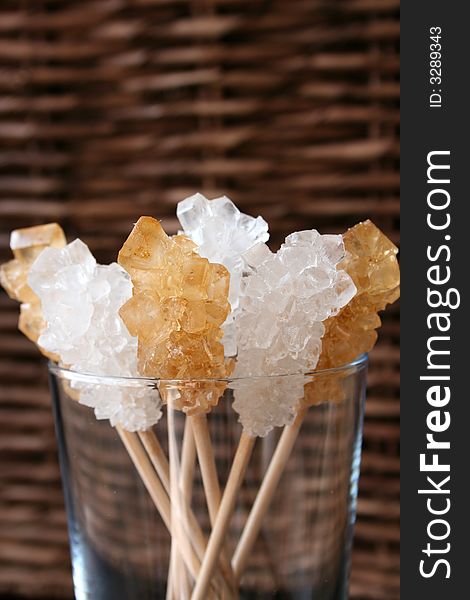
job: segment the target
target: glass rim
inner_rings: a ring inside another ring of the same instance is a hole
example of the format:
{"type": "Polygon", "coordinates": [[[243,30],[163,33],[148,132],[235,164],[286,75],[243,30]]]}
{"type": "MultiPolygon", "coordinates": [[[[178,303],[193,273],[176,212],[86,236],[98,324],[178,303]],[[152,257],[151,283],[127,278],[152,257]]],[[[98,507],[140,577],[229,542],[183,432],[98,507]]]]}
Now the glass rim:
{"type": "Polygon", "coordinates": [[[156,387],[161,384],[179,386],[201,384],[231,383],[267,380],[286,379],[296,377],[315,378],[329,376],[335,374],[345,374],[349,371],[358,371],[366,367],[368,360],[368,354],[364,353],[348,363],[335,367],[304,372],[295,372],[280,374],[266,375],[266,374],[219,378],[200,377],[176,379],[138,376],[126,376],[104,375],[77,371],[63,367],[52,361],[48,361],[49,372],[56,376],[70,381],[93,384],[116,385],[132,387],[143,385],[156,387]]]}

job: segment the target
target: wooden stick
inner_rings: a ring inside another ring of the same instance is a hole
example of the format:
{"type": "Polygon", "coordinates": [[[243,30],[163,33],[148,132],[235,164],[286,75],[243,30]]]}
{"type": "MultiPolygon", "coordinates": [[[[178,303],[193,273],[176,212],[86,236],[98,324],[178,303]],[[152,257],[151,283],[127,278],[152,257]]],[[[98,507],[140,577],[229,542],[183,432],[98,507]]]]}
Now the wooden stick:
{"type": "MultiPolygon", "coordinates": [[[[184,518],[184,527],[186,531],[191,531],[188,521],[187,507],[191,506],[191,499],[195,468],[196,454],[194,439],[192,428],[188,419],[186,419],[185,423],[182,446],[181,457],[181,468],[179,476],[179,487],[183,498],[184,518]]],[[[186,567],[178,565],[178,559],[172,545],[172,550],[169,569],[168,584],[167,590],[170,590],[169,598],[174,598],[175,579],[178,575],[179,569],[186,567]]]]}
{"type": "Polygon", "coordinates": [[[189,416],[190,419],[196,446],[206,499],[211,525],[213,526],[216,519],[220,504],[221,498],[221,494],[213,449],[207,422],[207,418],[205,414],[189,416]]]}
{"type": "Polygon", "coordinates": [[[164,522],[171,534],[171,511],[168,496],[161,482],[157,476],[142,446],[139,442],[137,435],[127,431],[117,424],[116,429],[132,461],[164,522]]]}
{"type": "Polygon", "coordinates": [[[159,441],[153,430],[149,429],[149,430],[138,432],[139,437],[166,491],[170,496],[170,474],[168,461],[159,441]]]}
{"type": "MultiPolygon", "coordinates": [[[[119,426],[115,427],[131,459],[165,524],[171,536],[172,535],[171,520],[171,510],[169,498],[152,465],[137,435],[125,430],[119,426]]],[[[185,535],[179,542],[181,552],[190,572],[195,580],[200,569],[200,561],[188,540],[185,535]]]]}
{"type": "Polygon", "coordinates": [[[177,535],[172,537],[172,550],[170,558],[170,570],[168,578],[168,588],[170,592],[170,597],[174,597],[177,600],[188,600],[190,595],[190,587],[187,575],[186,570],[180,560],[180,554],[179,543],[182,538],[187,539],[183,530],[182,518],[184,518],[182,509],[181,494],[179,483],[180,473],[179,460],[174,417],[174,409],[169,405],[167,411],[167,422],[170,474],[170,498],[172,510],[172,530],[177,535]]]}
{"type": "MultiPolygon", "coordinates": [[[[165,454],[153,430],[149,430],[138,434],[142,441],[157,472],[162,474],[161,478],[165,485],[168,495],[170,492],[170,473],[169,464],[165,454]]],[[[187,512],[188,520],[188,527],[186,530],[186,534],[193,545],[200,561],[203,559],[207,545],[207,541],[193,512],[188,504],[187,512]]],[[[227,556],[222,556],[220,563],[220,569],[227,586],[233,589],[235,584],[235,580],[231,566],[227,556]]]]}
{"type": "Polygon", "coordinates": [[[174,573],[176,557],[176,544],[174,539],[172,536],[171,541],[171,546],[169,566],[168,572],[167,579],[166,600],[175,600],[177,597],[177,593],[175,590],[175,578],[174,573]]]}
{"type": "Polygon", "coordinates": [[[192,600],[205,600],[224,540],[226,536],[235,507],[238,493],[244,478],[245,472],[254,447],[255,438],[242,433],[220,505],[220,507],[211,533],[206,551],[191,599],[192,600]]]}
{"type": "Polygon", "coordinates": [[[187,506],[191,506],[191,501],[196,461],[196,450],[194,437],[192,427],[188,419],[186,419],[183,437],[181,465],[180,484],[181,490],[186,501],[187,506]]]}
{"type": "MultiPolygon", "coordinates": [[[[181,456],[181,465],[179,481],[179,485],[182,501],[183,499],[183,511],[184,519],[183,526],[186,531],[195,531],[188,523],[188,514],[191,506],[194,477],[196,462],[196,451],[194,438],[191,425],[185,420],[185,425],[183,437],[181,456]]],[[[188,581],[188,600],[191,594],[189,590],[192,588],[192,584],[188,581]]],[[[202,546],[206,546],[204,537],[202,546]]],[[[185,576],[188,577],[188,575],[185,568],[185,576]]]]}
{"type": "MultiPolygon", "coordinates": [[[[239,583],[244,571],[249,557],[262,525],[264,519],[292,451],[306,413],[305,409],[298,414],[293,424],[285,427],[273,455],[249,515],[232,560],[232,565],[237,583],[239,583]]],[[[204,567],[204,563],[201,568],[201,574],[204,567]]]]}
{"type": "MultiPolygon", "coordinates": [[[[203,414],[189,416],[191,422],[203,484],[211,524],[214,528],[221,502],[221,494],[213,448],[207,421],[207,416],[203,414]]],[[[235,589],[235,581],[228,557],[228,553],[222,549],[218,558],[221,562],[222,572],[230,577],[228,583],[230,589],[225,591],[233,596],[235,589]]]]}
{"type": "MultiPolygon", "coordinates": [[[[170,504],[173,504],[172,495],[170,469],[169,463],[158,439],[153,430],[138,431],[138,435],[164,488],[170,499],[170,504]]],[[[172,534],[169,567],[167,581],[166,600],[174,600],[179,596],[178,588],[173,575],[177,564],[179,555],[175,538],[172,534]]],[[[174,531],[174,525],[172,522],[172,531],[174,531]]]]}

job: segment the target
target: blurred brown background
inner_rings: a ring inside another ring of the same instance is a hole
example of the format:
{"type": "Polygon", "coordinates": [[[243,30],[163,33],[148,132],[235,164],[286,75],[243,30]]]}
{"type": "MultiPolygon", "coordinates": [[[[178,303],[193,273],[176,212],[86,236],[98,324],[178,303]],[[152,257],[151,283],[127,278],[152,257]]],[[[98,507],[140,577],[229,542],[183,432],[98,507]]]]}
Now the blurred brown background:
{"type": "MultiPolygon", "coordinates": [[[[399,101],[398,0],[17,0],[1,0],[0,13],[0,261],[9,259],[8,239],[11,228],[59,220],[71,239],[79,235],[103,262],[112,260],[137,217],[143,213],[160,217],[169,231],[176,230],[175,202],[198,190],[212,197],[226,192],[245,212],[263,215],[271,225],[273,248],[290,231],[315,227],[324,232],[339,232],[368,216],[397,242],[399,207],[399,101]]],[[[2,293],[0,303],[0,597],[72,598],[65,519],[45,368],[33,346],[16,332],[17,306],[2,293]]],[[[355,599],[393,600],[399,597],[398,553],[399,535],[399,398],[398,307],[387,312],[378,346],[372,353],[363,460],[350,596],[355,599]]]]}

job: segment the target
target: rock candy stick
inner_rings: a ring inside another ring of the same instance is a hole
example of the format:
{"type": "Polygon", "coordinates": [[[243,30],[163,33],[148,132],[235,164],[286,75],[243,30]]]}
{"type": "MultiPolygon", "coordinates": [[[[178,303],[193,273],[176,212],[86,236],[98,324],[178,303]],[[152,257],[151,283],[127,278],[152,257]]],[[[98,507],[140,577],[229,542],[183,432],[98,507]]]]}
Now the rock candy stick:
{"type": "Polygon", "coordinates": [[[289,236],[276,254],[272,253],[265,244],[257,244],[244,253],[245,274],[238,312],[234,321],[238,355],[234,375],[243,379],[233,382],[235,400],[232,407],[239,413],[243,429],[233,466],[222,500],[222,505],[211,535],[193,598],[203,598],[219,547],[228,529],[238,494],[257,436],[265,436],[273,427],[288,425],[294,420],[297,405],[304,392],[304,379],[302,372],[314,369],[318,361],[324,329],[322,322],[335,313],[350,300],[357,290],[345,271],[336,268],[345,253],[341,236],[323,236],[313,230],[295,233],[289,236]],[[247,384],[243,382],[246,377],[256,377],[247,384]],[[300,374],[286,377],[290,372],[300,374]]]}
{"type": "MultiPolygon", "coordinates": [[[[267,223],[260,217],[254,217],[241,213],[231,200],[224,196],[210,201],[201,194],[196,194],[178,203],[177,214],[185,234],[197,244],[196,252],[210,261],[223,264],[230,273],[229,301],[232,309],[223,325],[224,334],[223,341],[225,356],[235,356],[237,352],[237,339],[236,330],[238,317],[241,310],[241,302],[245,288],[243,279],[248,268],[243,255],[257,246],[261,246],[269,253],[264,243],[269,239],[267,223]]],[[[214,525],[221,499],[214,459],[208,443],[208,429],[203,417],[199,415],[192,419],[195,430],[199,456],[204,461],[202,465],[203,479],[209,504],[209,512],[212,525],[214,525]]],[[[251,448],[252,444],[242,444],[241,448],[251,448]]]]}
{"type": "MultiPolygon", "coordinates": [[[[340,266],[348,272],[357,287],[357,294],[339,313],[327,321],[319,365],[323,368],[333,368],[349,362],[361,354],[371,350],[377,337],[375,329],[381,324],[377,313],[399,297],[399,267],[396,259],[397,249],[373,223],[367,221],[357,225],[346,232],[343,237],[346,251],[346,255],[340,266]]],[[[305,386],[305,397],[294,423],[284,429],[246,523],[232,560],[232,565],[237,581],[241,579],[248,559],[296,440],[309,405],[328,399],[335,399],[336,387],[328,378],[326,385],[313,381],[305,386]]]]}
{"type": "MultiPolygon", "coordinates": [[[[223,378],[227,372],[221,340],[223,333],[221,327],[229,312],[228,295],[229,278],[227,270],[221,265],[211,263],[194,252],[195,245],[185,236],[168,237],[158,221],[150,217],[141,217],[121,249],[118,260],[131,276],[134,287],[133,296],[122,308],[120,313],[130,332],[138,338],[139,367],[142,374],[169,380],[174,379],[223,378]]],[[[171,409],[177,408],[189,415],[202,415],[210,410],[223,392],[224,384],[196,382],[192,385],[167,385],[168,395],[171,399],[171,409]]],[[[211,462],[211,442],[207,443],[207,437],[203,439],[204,431],[196,427],[195,438],[201,440],[199,444],[199,459],[206,475],[214,473],[208,466],[211,462]]],[[[212,505],[212,495],[214,487],[205,486],[208,505],[212,505]]],[[[162,381],[160,388],[165,398],[165,385],[162,381]]],[[[195,417],[196,422],[203,421],[204,417],[195,417]]]]}
{"type": "Polygon", "coordinates": [[[357,293],[350,303],[336,316],[325,323],[326,329],[321,357],[318,365],[320,369],[332,368],[349,362],[361,354],[371,350],[377,339],[377,329],[382,323],[377,313],[398,299],[400,294],[400,276],[399,267],[396,257],[399,249],[368,219],[349,229],[343,236],[347,253],[341,267],[349,272],[357,288],[357,293]]]}
{"type": "MultiPolygon", "coordinates": [[[[157,220],[141,216],[119,253],[118,261],[130,275],[133,285],[133,296],[121,309],[120,313],[130,333],[138,338],[138,356],[139,370],[142,375],[168,380],[223,378],[227,374],[221,341],[223,333],[221,327],[230,310],[228,299],[229,273],[222,265],[211,263],[194,252],[195,245],[185,236],[168,237],[157,220]]],[[[213,404],[218,402],[218,394],[209,394],[210,388],[196,385],[179,387],[179,398],[174,398],[175,407],[188,414],[209,412],[213,404]]]]}
{"type": "MultiPolygon", "coordinates": [[[[137,360],[137,339],[131,336],[118,314],[119,307],[132,296],[132,286],[128,275],[118,264],[98,265],[88,248],[78,239],[63,248],[47,248],[38,258],[30,269],[29,280],[41,301],[46,324],[38,341],[39,345],[58,355],[60,362],[79,372],[94,372],[99,371],[100,375],[120,375],[124,377],[138,377],[137,360]],[[76,306],[79,307],[81,318],[77,318],[76,306]]],[[[92,407],[97,418],[110,420],[111,425],[117,426],[136,437],[159,421],[161,414],[160,405],[156,391],[151,388],[127,388],[123,386],[114,386],[111,394],[108,385],[80,383],[72,381],[71,385],[80,403],[92,407]]],[[[169,489],[168,476],[163,467],[157,470],[165,490],[169,489]]],[[[165,507],[160,503],[156,505],[160,515],[164,516],[165,507]]],[[[160,497],[153,494],[154,503],[160,497]]],[[[153,464],[158,466],[159,462],[154,459],[153,464]]],[[[138,448],[138,440],[133,441],[138,448]]]]}

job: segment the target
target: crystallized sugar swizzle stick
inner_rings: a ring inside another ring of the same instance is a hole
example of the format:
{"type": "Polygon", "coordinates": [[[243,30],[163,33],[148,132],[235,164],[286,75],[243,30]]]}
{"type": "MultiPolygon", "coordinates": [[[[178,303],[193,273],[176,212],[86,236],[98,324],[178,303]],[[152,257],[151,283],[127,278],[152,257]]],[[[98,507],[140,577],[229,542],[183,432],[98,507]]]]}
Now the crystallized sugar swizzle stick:
{"type": "MultiPolygon", "coordinates": [[[[348,272],[357,287],[357,294],[337,315],[330,318],[325,325],[326,332],[322,342],[322,351],[318,365],[320,369],[336,367],[346,364],[361,354],[371,350],[377,338],[376,328],[380,326],[380,320],[377,313],[399,297],[399,267],[396,259],[397,249],[373,223],[367,221],[349,229],[343,237],[347,254],[339,266],[348,272]]],[[[236,549],[232,562],[237,582],[241,579],[250,554],[292,450],[308,407],[319,402],[338,399],[338,390],[332,381],[327,378],[325,380],[313,381],[305,386],[305,394],[294,423],[284,429],[265,476],[236,549]]]]}
{"type": "MultiPolygon", "coordinates": [[[[121,309],[120,313],[130,333],[138,338],[138,353],[139,369],[142,374],[167,380],[224,378],[227,374],[223,347],[220,341],[222,334],[221,326],[229,312],[228,296],[229,274],[223,265],[211,263],[194,252],[195,244],[184,236],[168,237],[157,220],[141,216],[119,254],[119,262],[130,274],[133,284],[133,296],[121,309]]],[[[225,387],[223,383],[196,382],[169,389],[163,381],[159,387],[163,397],[172,399],[168,410],[178,409],[187,414],[192,423],[210,514],[214,514],[218,484],[210,439],[205,421],[205,415],[218,401],[225,387]]],[[[226,572],[230,564],[226,561],[226,572]]]]}
{"type": "Polygon", "coordinates": [[[243,431],[222,500],[221,507],[211,535],[192,599],[201,600],[205,597],[220,547],[229,527],[236,500],[253,448],[256,436],[265,436],[273,427],[286,425],[294,420],[296,406],[303,394],[304,379],[302,372],[315,368],[321,345],[320,340],[324,330],[322,322],[336,312],[350,300],[356,290],[347,273],[335,267],[344,254],[341,236],[321,236],[315,230],[290,235],[275,255],[263,244],[257,244],[242,255],[245,275],[240,300],[240,309],[234,321],[238,354],[233,383],[235,399],[233,407],[240,415],[243,431]],[[244,383],[245,377],[255,377],[247,387],[244,383]]]}

